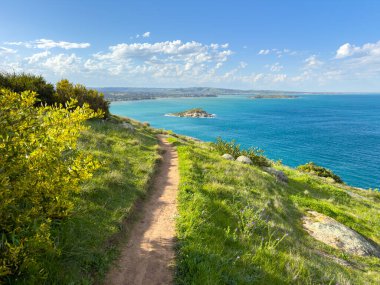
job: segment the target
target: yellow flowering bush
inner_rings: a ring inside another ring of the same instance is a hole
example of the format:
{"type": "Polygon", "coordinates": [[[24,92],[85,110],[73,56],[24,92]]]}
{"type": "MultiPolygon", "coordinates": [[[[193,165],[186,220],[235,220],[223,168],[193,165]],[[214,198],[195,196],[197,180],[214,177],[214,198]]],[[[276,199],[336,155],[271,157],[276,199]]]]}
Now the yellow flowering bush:
{"type": "MultiPolygon", "coordinates": [[[[35,107],[37,93],[26,91],[20,94],[4,89],[0,89],[0,281],[10,274],[21,274],[23,270],[32,268],[36,265],[34,258],[39,252],[54,251],[54,247],[50,237],[50,229],[52,221],[63,218],[68,215],[73,206],[69,198],[72,192],[79,191],[81,181],[90,178],[94,170],[98,168],[98,163],[92,157],[77,150],[76,146],[79,135],[87,128],[83,123],[88,119],[102,116],[102,112],[95,112],[85,104],[79,108],[74,100],[68,102],[65,109],[60,105],[35,107]]],[[[43,272],[38,268],[34,268],[38,272],[43,272]]]]}

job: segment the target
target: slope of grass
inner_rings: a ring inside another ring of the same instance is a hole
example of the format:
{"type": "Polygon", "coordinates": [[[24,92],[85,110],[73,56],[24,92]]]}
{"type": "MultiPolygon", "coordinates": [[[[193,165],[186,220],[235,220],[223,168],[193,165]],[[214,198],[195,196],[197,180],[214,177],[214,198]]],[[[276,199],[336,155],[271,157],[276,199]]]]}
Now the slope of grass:
{"type": "Polygon", "coordinates": [[[178,246],[176,284],[377,284],[380,279],[380,259],[373,257],[365,257],[351,256],[315,240],[302,229],[301,219],[306,211],[311,209],[328,215],[376,242],[380,244],[380,194],[372,191],[364,191],[333,183],[321,178],[279,165],[275,167],[282,170],[289,176],[289,185],[277,182],[274,177],[258,168],[223,159],[206,143],[188,142],[182,139],[170,138],[176,144],[179,154],[180,169],[179,216],[177,222],[178,246]],[[350,262],[351,266],[340,265],[337,258],[350,262]]]}
{"type": "Polygon", "coordinates": [[[21,276],[13,283],[26,284],[91,284],[102,279],[110,264],[118,254],[118,235],[123,232],[123,221],[130,216],[133,211],[133,207],[137,199],[144,196],[149,187],[149,181],[155,170],[155,166],[159,158],[157,141],[153,130],[140,124],[129,122],[134,125],[134,132],[123,127],[121,119],[114,118],[110,121],[96,120],[89,122],[91,129],[84,133],[80,141],[80,148],[87,152],[91,152],[102,165],[92,179],[83,185],[83,191],[79,194],[72,197],[76,205],[74,213],[70,217],[55,224],[55,229],[53,238],[59,254],[46,255],[42,256],[40,262],[44,264],[46,280],[33,280],[31,276],[21,276]]]}

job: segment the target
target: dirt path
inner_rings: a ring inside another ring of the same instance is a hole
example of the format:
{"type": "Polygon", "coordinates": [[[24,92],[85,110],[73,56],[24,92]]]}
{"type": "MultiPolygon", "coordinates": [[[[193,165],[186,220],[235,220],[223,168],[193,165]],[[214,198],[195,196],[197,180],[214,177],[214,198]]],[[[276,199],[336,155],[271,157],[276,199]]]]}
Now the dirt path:
{"type": "Polygon", "coordinates": [[[122,285],[134,285],[171,284],[173,280],[174,245],[175,231],[176,199],[179,180],[177,152],[164,138],[160,137],[160,146],[164,151],[163,160],[153,181],[153,189],[142,209],[141,219],[137,221],[132,229],[129,240],[120,257],[115,267],[110,270],[107,275],[104,284],[122,285]]]}

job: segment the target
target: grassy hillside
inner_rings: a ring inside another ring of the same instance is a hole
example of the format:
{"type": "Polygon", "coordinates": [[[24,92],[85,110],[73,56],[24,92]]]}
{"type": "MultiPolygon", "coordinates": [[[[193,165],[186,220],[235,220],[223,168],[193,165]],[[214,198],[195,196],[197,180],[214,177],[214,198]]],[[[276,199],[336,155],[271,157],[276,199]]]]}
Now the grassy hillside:
{"type": "Polygon", "coordinates": [[[208,144],[173,138],[169,138],[177,147],[179,153],[181,182],[179,196],[179,216],[177,222],[178,239],[177,284],[377,284],[380,279],[380,263],[378,258],[351,256],[315,240],[302,229],[301,218],[309,208],[327,215],[380,244],[380,194],[372,191],[364,191],[333,183],[325,179],[316,177],[279,165],[275,167],[284,171],[290,179],[287,185],[276,181],[274,177],[258,168],[223,159],[208,144]],[[340,265],[346,261],[350,265],[340,265]]]}
{"type": "Polygon", "coordinates": [[[80,142],[80,148],[87,152],[91,152],[101,164],[101,168],[96,172],[93,178],[82,186],[82,192],[72,197],[75,204],[74,213],[68,218],[56,223],[53,238],[58,254],[52,253],[49,257],[45,254],[39,257],[39,267],[44,268],[43,273],[45,280],[35,279],[29,275],[22,275],[9,283],[28,284],[92,284],[97,280],[101,279],[118,252],[119,244],[123,234],[123,221],[132,214],[135,201],[144,196],[149,186],[149,181],[155,170],[155,166],[159,157],[156,138],[154,132],[149,128],[141,124],[130,122],[133,126],[133,131],[129,128],[123,127],[121,119],[114,118],[108,121],[100,120],[89,121],[91,128],[82,135],[80,142]]]}
{"type": "MultiPolygon", "coordinates": [[[[302,228],[301,217],[310,209],[327,215],[380,244],[380,194],[372,191],[364,191],[338,184],[280,165],[274,166],[286,173],[289,178],[289,184],[278,183],[274,177],[257,167],[223,159],[209,144],[187,139],[171,133],[168,140],[176,146],[179,154],[181,182],[178,196],[179,212],[177,223],[177,233],[178,237],[176,283],[182,284],[375,284],[380,278],[379,258],[351,256],[317,241],[308,235],[302,228]]],[[[38,261],[43,269],[44,280],[36,279],[29,275],[18,276],[9,283],[22,284],[93,284],[101,281],[121,247],[121,241],[125,240],[124,221],[133,219],[133,208],[137,200],[146,194],[159,157],[156,135],[159,131],[134,121],[113,117],[109,121],[95,120],[89,122],[91,129],[82,135],[79,148],[95,155],[101,166],[92,179],[82,186],[82,192],[71,197],[76,205],[73,216],[54,224],[53,238],[58,253],[40,255],[38,261]]]]}

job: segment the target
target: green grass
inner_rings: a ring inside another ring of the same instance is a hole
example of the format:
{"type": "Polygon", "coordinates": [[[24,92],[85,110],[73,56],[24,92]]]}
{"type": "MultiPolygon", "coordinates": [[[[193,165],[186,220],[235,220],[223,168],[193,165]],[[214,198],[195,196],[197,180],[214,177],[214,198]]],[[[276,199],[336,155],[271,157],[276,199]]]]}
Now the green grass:
{"type": "Polygon", "coordinates": [[[72,197],[76,206],[73,214],[68,218],[55,224],[53,239],[59,254],[43,255],[40,261],[45,269],[46,282],[35,281],[29,276],[25,277],[21,276],[13,283],[26,284],[92,284],[101,280],[108,269],[111,262],[116,258],[124,232],[123,230],[125,219],[129,217],[133,211],[133,206],[139,198],[143,198],[149,187],[149,181],[155,170],[155,166],[159,158],[157,140],[154,133],[149,127],[133,122],[129,122],[135,126],[135,131],[130,131],[122,127],[120,119],[114,118],[110,121],[95,120],[89,123],[92,129],[84,133],[80,141],[80,149],[93,154],[102,165],[101,169],[96,172],[92,179],[83,185],[83,191],[79,194],[72,197]]]}
{"type": "MultiPolygon", "coordinates": [[[[376,284],[380,277],[379,258],[350,256],[315,240],[302,229],[301,218],[307,210],[314,210],[334,218],[380,245],[380,193],[372,191],[364,191],[331,182],[325,179],[277,164],[275,167],[285,172],[289,178],[289,184],[280,184],[274,177],[255,166],[244,165],[237,162],[225,160],[208,144],[194,141],[167,131],[161,131],[169,136],[168,140],[178,149],[180,166],[179,213],[177,220],[177,237],[176,284],[342,284],[376,284]],[[349,261],[353,266],[342,266],[327,255],[349,261]]],[[[29,276],[20,276],[13,284],[99,284],[102,280],[126,239],[125,225],[133,220],[135,203],[146,194],[159,157],[156,132],[148,126],[124,119],[134,126],[134,131],[122,127],[122,119],[114,118],[109,121],[94,120],[90,122],[91,129],[83,134],[80,143],[81,149],[94,155],[102,165],[91,180],[84,184],[82,193],[72,196],[76,209],[70,217],[54,225],[53,238],[58,254],[44,254],[39,261],[45,269],[46,282],[36,281],[29,276]]]]}
{"type": "Polygon", "coordinates": [[[278,183],[274,177],[264,172],[260,168],[222,159],[207,143],[189,143],[175,139],[179,155],[180,170],[179,215],[177,221],[177,231],[178,239],[176,284],[336,284],[376,284],[380,278],[380,263],[378,258],[350,256],[313,239],[302,229],[301,218],[307,210],[312,209],[330,216],[376,242],[380,244],[380,194],[372,191],[364,191],[333,183],[321,178],[279,165],[275,167],[284,171],[289,177],[289,185],[278,183]],[[352,266],[342,266],[325,254],[352,262],[352,266]],[[365,197],[354,198],[348,195],[347,190],[365,197]]]}

